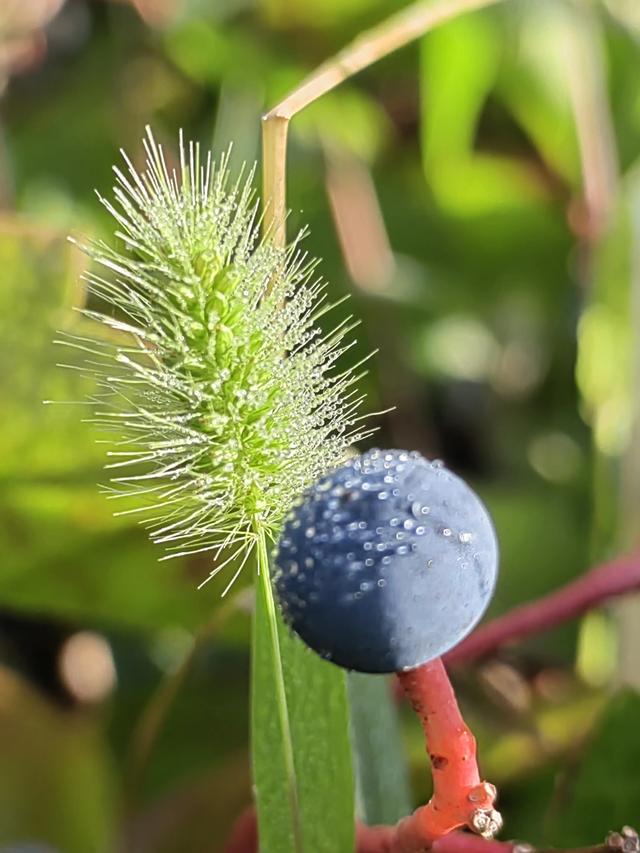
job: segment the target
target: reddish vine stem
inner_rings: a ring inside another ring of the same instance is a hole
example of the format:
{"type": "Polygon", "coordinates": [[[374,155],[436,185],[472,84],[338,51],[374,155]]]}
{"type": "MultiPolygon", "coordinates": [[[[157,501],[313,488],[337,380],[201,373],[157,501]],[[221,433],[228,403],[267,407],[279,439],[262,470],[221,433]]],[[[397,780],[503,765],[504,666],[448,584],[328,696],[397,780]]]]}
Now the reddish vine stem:
{"type": "MultiPolygon", "coordinates": [[[[436,841],[430,849],[435,853],[519,853],[514,848],[514,844],[510,843],[484,839],[468,833],[454,832],[436,841]]],[[[359,823],[357,828],[356,849],[357,853],[392,853],[394,848],[390,846],[394,829],[384,826],[377,826],[369,827],[359,823]]],[[[250,853],[248,849],[240,850],[239,847],[235,853],[250,853]]],[[[532,853],[528,849],[524,851],[524,844],[522,853],[532,853]]]]}
{"type": "MultiPolygon", "coordinates": [[[[638,835],[631,827],[624,827],[622,832],[611,832],[604,843],[591,846],[562,851],[551,849],[547,850],[535,849],[529,844],[518,842],[503,842],[484,839],[468,833],[454,832],[436,841],[431,848],[432,853],[638,853],[639,848],[638,835]]],[[[257,822],[254,807],[248,807],[237,820],[225,847],[223,853],[258,853],[257,822]]],[[[379,826],[369,827],[359,823],[357,827],[356,846],[357,853],[392,853],[393,827],[379,826]]]]}
{"type": "MultiPolygon", "coordinates": [[[[485,839],[466,833],[454,832],[436,841],[431,848],[432,853],[637,853],[640,849],[640,842],[637,831],[631,827],[625,825],[620,832],[615,831],[608,834],[604,843],[561,851],[554,848],[534,848],[531,844],[520,842],[503,842],[485,839]]],[[[369,827],[360,824],[357,828],[357,853],[388,853],[392,849],[387,846],[390,828],[381,826],[369,827]]],[[[225,853],[253,853],[253,850],[239,848],[235,851],[225,851],[225,853]]]]}
{"type": "Polygon", "coordinates": [[[396,853],[413,853],[431,845],[438,839],[458,828],[467,827],[490,838],[501,828],[501,816],[493,808],[496,795],[496,787],[481,780],[476,758],[476,740],[461,715],[451,683],[441,660],[437,659],[408,672],[398,674],[398,678],[422,724],[432,767],[434,793],[428,804],[419,808],[410,816],[400,821],[395,830],[396,837],[390,849],[396,853]]]}
{"type": "Polygon", "coordinates": [[[479,628],[444,656],[445,663],[452,665],[471,662],[488,655],[504,645],[547,630],[574,618],[611,599],[640,588],[640,551],[597,566],[580,577],[557,590],[535,601],[515,608],[505,615],[494,620],[479,628]]]}
{"type": "MultiPolygon", "coordinates": [[[[453,833],[436,842],[433,846],[434,853],[517,853],[511,843],[489,841],[467,833],[453,833]]],[[[257,822],[255,809],[251,806],[242,813],[235,823],[222,853],[258,853],[258,845],[257,822]]],[[[356,853],[393,853],[394,847],[395,828],[386,826],[369,826],[359,823],[357,827],[356,840],[356,853]]],[[[593,853],[600,853],[595,847],[593,853]]]]}

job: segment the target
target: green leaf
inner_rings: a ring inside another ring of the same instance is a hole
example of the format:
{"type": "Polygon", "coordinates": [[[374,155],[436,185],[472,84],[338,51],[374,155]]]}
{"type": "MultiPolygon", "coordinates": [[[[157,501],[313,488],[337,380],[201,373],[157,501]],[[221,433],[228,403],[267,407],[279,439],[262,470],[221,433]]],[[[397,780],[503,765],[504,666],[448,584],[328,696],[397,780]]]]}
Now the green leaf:
{"type": "Polygon", "coordinates": [[[594,486],[595,511],[592,526],[592,550],[595,558],[608,554],[612,547],[626,548],[634,543],[637,527],[637,451],[633,444],[635,440],[634,421],[637,417],[636,340],[637,319],[633,316],[635,295],[633,294],[637,246],[640,241],[640,169],[635,169],[621,181],[618,201],[607,230],[592,252],[589,300],[580,318],[576,370],[577,384],[582,397],[582,411],[593,432],[596,468],[594,486]]]}
{"type": "Polygon", "coordinates": [[[549,834],[553,838],[554,846],[570,846],[595,843],[603,839],[610,830],[620,830],[623,825],[635,822],[640,811],[640,788],[638,784],[638,769],[640,765],[640,742],[637,736],[638,720],[640,716],[640,695],[632,690],[623,690],[611,700],[577,768],[572,770],[566,782],[565,796],[549,834]]]}
{"type": "Polygon", "coordinates": [[[339,850],[347,852],[353,849],[355,820],[354,783],[349,736],[349,721],[345,673],[335,666],[322,660],[289,631],[279,619],[286,692],[290,714],[293,749],[302,827],[304,853],[334,853],[339,850]]]}
{"type": "Polygon", "coordinates": [[[517,32],[519,51],[507,54],[498,85],[498,94],[504,104],[535,146],[537,152],[547,164],[573,186],[578,187],[581,174],[580,159],[569,90],[568,58],[576,33],[576,20],[570,4],[548,3],[537,3],[535,9],[524,4],[510,9],[513,27],[517,32]]]}
{"type": "Polygon", "coordinates": [[[492,21],[481,15],[462,17],[436,29],[422,40],[421,59],[421,87],[422,153],[426,169],[443,159],[459,158],[472,152],[476,128],[482,107],[495,81],[500,55],[500,32],[492,21]]]}
{"type": "Polygon", "coordinates": [[[347,678],[351,717],[351,729],[356,769],[357,786],[359,797],[359,816],[368,824],[393,824],[412,811],[411,794],[397,712],[388,680],[383,677],[352,672],[347,678]]]}
{"type": "Polygon", "coordinates": [[[54,342],[58,329],[68,326],[74,315],[72,308],[83,304],[83,292],[76,282],[82,268],[79,252],[67,242],[65,234],[8,219],[0,223],[0,403],[3,411],[3,427],[0,439],[0,476],[10,475],[24,477],[59,475],[92,467],[95,482],[104,455],[95,443],[95,436],[82,420],[83,413],[77,405],[43,407],[43,399],[80,400],[93,385],[84,380],[78,370],[61,370],[55,366],[57,361],[73,361],[54,342]]]}
{"type": "Polygon", "coordinates": [[[266,562],[259,559],[259,575],[256,580],[256,598],[252,650],[252,758],[259,826],[261,852],[302,853],[299,807],[293,755],[291,726],[284,681],[283,654],[280,644],[281,632],[269,583],[266,562]]]}
{"type": "Polygon", "coordinates": [[[252,665],[252,753],[261,853],[331,853],[354,850],[354,787],[348,731],[348,711],[345,678],[343,671],[312,654],[285,626],[275,606],[269,578],[265,543],[263,539],[259,546],[252,665]]]}
{"type": "Polygon", "coordinates": [[[179,559],[159,562],[160,550],[149,542],[145,531],[127,518],[112,518],[113,504],[98,492],[94,475],[88,484],[25,483],[3,479],[0,491],[0,548],[4,557],[0,573],[0,601],[2,606],[84,622],[88,621],[145,630],[178,625],[192,631],[207,620],[220,600],[218,590],[207,593],[197,591],[196,585],[206,574],[208,564],[179,559]]]}
{"type": "Polygon", "coordinates": [[[513,158],[478,152],[475,147],[475,138],[480,117],[486,101],[496,82],[502,51],[502,35],[494,17],[483,15],[474,15],[460,18],[436,29],[422,40],[420,81],[421,87],[421,143],[424,172],[439,205],[459,215],[474,215],[505,206],[521,206],[540,193],[529,173],[513,158]]]}
{"type": "Polygon", "coordinates": [[[4,557],[0,571],[0,603],[6,607],[77,620],[150,629],[176,624],[192,630],[207,620],[219,596],[195,591],[198,581],[206,575],[207,565],[181,560],[159,563],[162,552],[150,543],[136,516],[114,518],[115,504],[100,494],[97,483],[104,480],[104,447],[96,442],[97,432],[83,421],[89,410],[81,405],[43,405],[43,400],[80,401],[96,387],[79,369],[63,370],[55,365],[61,361],[80,368],[77,351],[53,344],[61,328],[86,335],[85,323],[71,308],[84,305],[84,293],[77,281],[86,261],[63,233],[8,215],[0,220],[0,409],[3,415],[0,437],[0,548],[4,557]]]}
{"type": "Polygon", "coordinates": [[[0,691],[3,699],[0,705],[0,848],[7,844],[17,850],[19,841],[36,841],[66,853],[104,853],[110,848],[117,810],[116,778],[111,756],[104,738],[101,715],[79,714],[71,718],[68,711],[56,706],[20,677],[4,667],[0,667],[0,691]]]}

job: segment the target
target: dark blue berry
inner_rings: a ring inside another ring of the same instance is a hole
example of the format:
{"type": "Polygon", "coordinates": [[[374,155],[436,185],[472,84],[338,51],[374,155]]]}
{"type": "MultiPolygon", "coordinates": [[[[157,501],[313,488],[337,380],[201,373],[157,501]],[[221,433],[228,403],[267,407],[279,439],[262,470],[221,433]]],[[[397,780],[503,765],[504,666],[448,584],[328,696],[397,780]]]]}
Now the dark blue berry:
{"type": "Polygon", "coordinates": [[[437,462],[429,462],[416,453],[374,450],[351,460],[314,484],[286,520],[276,555],[275,588],[286,621],[309,646],[324,657],[347,669],[380,673],[411,669],[444,653],[461,641],[481,618],[491,598],[497,576],[497,542],[492,523],[483,503],[465,482],[437,462]]]}

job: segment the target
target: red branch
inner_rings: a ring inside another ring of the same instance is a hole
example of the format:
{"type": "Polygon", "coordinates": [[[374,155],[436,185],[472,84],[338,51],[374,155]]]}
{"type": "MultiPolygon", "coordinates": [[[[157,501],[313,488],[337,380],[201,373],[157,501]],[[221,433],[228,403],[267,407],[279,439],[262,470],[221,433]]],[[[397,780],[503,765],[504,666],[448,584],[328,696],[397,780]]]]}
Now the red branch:
{"type": "Polygon", "coordinates": [[[254,806],[249,806],[242,813],[235,822],[224,846],[223,853],[258,853],[257,815],[254,806]]]}
{"type": "MultiPolygon", "coordinates": [[[[503,842],[484,839],[468,833],[454,832],[436,841],[430,849],[430,853],[544,853],[544,851],[537,851],[529,844],[518,842],[503,842]]],[[[257,822],[255,809],[249,806],[236,822],[222,853],[258,853],[257,822]]],[[[617,832],[610,833],[604,843],[565,851],[550,850],[546,853],[638,853],[640,847],[637,832],[630,827],[624,827],[621,833],[617,832]]],[[[394,828],[383,826],[369,827],[358,823],[356,837],[356,853],[393,853],[392,843],[394,828]]]]}
{"type": "Polygon", "coordinates": [[[580,577],[548,595],[533,602],[515,608],[505,615],[483,625],[444,656],[445,663],[454,665],[474,661],[487,655],[504,645],[547,630],[574,618],[611,599],[640,588],[640,553],[636,552],[595,567],[580,577]]]}
{"type": "MultiPolygon", "coordinates": [[[[430,849],[435,853],[514,853],[514,844],[484,839],[470,833],[454,832],[436,841],[430,849]]],[[[359,823],[357,830],[357,838],[356,849],[357,853],[393,853],[392,843],[393,828],[382,826],[369,827],[359,823]]],[[[243,851],[239,849],[233,853],[253,853],[247,849],[243,851]]],[[[224,853],[232,853],[231,850],[224,853]]]]}
{"type": "Polygon", "coordinates": [[[442,661],[437,659],[397,676],[422,724],[432,767],[434,793],[428,804],[419,808],[397,825],[395,842],[390,849],[398,853],[413,853],[431,845],[438,839],[456,829],[466,826],[481,834],[492,835],[502,826],[500,816],[493,808],[496,792],[494,786],[481,781],[477,764],[475,738],[463,720],[453,690],[442,661]]]}
{"type": "MultiPolygon", "coordinates": [[[[436,841],[432,847],[433,853],[514,853],[514,844],[489,840],[471,834],[455,832],[436,841]]],[[[227,841],[222,853],[258,853],[257,819],[255,809],[251,806],[246,809],[237,820],[227,841]]],[[[395,827],[379,826],[370,827],[358,823],[356,846],[357,853],[393,853],[395,840],[395,827]]]]}
{"type": "MultiPolygon", "coordinates": [[[[518,842],[503,842],[484,839],[468,833],[454,832],[436,841],[430,849],[430,853],[544,853],[544,851],[537,851],[529,844],[518,842]]],[[[256,813],[254,807],[248,807],[237,821],[224,849],[223,853],[258,853],[257,826],[256,813]]],[[[636,831],[626,826],[621,832],[611,832],[603,844],[563,851],[550,850],[546,853],[638,853],[640,847],[636,831]]],[[[379,826],[369,827],[358,823],[356,837],[356,853],[393,853],[392,842],[394,831],[393,827],[379,826]]]]}

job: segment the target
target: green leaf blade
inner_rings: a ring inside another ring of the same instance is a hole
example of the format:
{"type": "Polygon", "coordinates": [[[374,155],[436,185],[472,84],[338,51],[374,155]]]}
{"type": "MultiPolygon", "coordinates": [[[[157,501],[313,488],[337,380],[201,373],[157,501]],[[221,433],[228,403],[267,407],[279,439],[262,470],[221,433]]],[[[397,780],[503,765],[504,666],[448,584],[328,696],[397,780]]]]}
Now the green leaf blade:
{"type": "Polygon", "coordinates": [[[368,824],[394,824],[412,811],[411,792],[397,711],[388,681],[385,677],[352,672],[347,679],[351,718],[351,732],[356,768],[359,816],[368,824]]]}
{"type": "Polygon", "coordinates": [[[349,738],[349,721],[345,674],[310,651],[287,628],[275,606],[263,553],[256,585],[256,610],[254,624],[252,678],[252,757],[261,853],[347,853],[354,849],[355,826],[354,785],[349,738]]]}
{"type": "Polygon", "coordinates": [[[256,579],[256,600],[252,644],[252,701],[251,709],[252,759],[261,853],[302,853],[295,773],[292,754],[291,731],[284,685],[284,675],[279,637],[280,631],[269,584],[268,567],[264,558],[265,544],[263,535],[258,546],[258,559],[259,573],[256,579]]]}
{"type": "Polygon", "coordinates": [[[349,736],[349,717],[345,673],[334,665],[322,660],[289,631],[279,618],[286,690],[290,714],[304,853],[346,853],[354,849],[355,825],[354,783],[349,736]]]}
{"type": "Polygon", "coordinates": [[[549,822],[549,836],[553,838],[554,846],[574,846],[590,844],[604,838],[610,830],[619,830],[626,824],[636,825],[640,807],[640,793],[637,782],[640,759],[640,745],[637,735],[637,728],[640,711],[640,694],[628,687],[614,695],[602,715],[579,760],[566,776],[562,807],[555,810],[549,822]]]}

